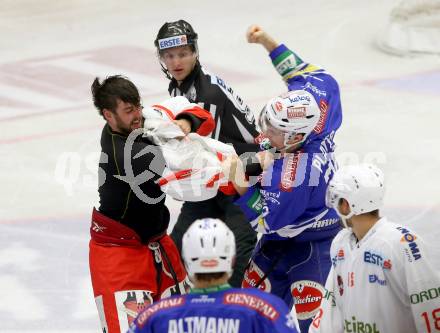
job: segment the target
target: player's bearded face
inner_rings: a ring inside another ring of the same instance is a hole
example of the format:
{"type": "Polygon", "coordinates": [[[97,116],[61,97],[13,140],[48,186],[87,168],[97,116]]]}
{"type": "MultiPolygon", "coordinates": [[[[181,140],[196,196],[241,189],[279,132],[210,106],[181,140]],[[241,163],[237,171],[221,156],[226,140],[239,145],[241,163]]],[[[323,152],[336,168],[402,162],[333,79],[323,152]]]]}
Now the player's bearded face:
{"type": "Polygon", "coordinates": [[[123,134],[129,135],[132,131],[143,126],[142,107],[141,105],[135,106],[133,104],[122,102],[124,101],[118,101],[117,108],[113,118],[113,127],[117,129],[117,131],[123,134]]]}

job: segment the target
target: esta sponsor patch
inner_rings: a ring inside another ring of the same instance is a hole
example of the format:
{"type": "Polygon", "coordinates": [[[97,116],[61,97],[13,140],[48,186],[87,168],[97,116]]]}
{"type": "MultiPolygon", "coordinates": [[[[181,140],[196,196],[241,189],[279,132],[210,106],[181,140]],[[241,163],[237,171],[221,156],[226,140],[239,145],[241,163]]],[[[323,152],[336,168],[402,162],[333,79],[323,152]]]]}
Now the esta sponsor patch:
{"type": "Polygon", "coordinates": [[[382,256],[382,255],[375,253],[372,251],[368,250],[364,252],[364,262],[379,266],[381,268],[390,270],[392,268],[392,264],[390,259],[386,259],[386,261],[382,256]]]}

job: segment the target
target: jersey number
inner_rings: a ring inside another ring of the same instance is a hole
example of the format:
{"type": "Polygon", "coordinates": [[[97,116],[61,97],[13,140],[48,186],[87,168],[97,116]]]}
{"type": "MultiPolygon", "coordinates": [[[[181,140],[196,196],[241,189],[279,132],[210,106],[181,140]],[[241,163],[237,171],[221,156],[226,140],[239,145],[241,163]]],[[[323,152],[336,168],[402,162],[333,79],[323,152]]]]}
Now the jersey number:
{"type": "MultiPolygon", "coordinates": [[[[432,318],[434,322],[434,326],[436,330],[440,331],[440,308],[439,308],[432,311],[432,318]]],[[[424,318],[427,329],[427,332],[430,333],[432,332],[431,327],[431,323],[430,318],[427,312],[423,312],[422,315],[423,319],[424,318]]]]}
{"type": "Polygon", "coordinates": [[[318,313],[313,320],[312,324],[315,328],[319,328],[322,316],[323,316],[323,310],[320,308],[318,313]]]}

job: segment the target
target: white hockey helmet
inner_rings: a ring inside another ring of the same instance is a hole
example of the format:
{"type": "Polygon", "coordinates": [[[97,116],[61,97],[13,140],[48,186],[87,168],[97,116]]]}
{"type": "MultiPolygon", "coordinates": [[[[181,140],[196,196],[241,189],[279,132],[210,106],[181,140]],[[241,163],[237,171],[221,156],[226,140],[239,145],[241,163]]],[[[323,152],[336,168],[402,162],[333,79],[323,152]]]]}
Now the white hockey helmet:
{"type": "Polygon", "coordinates": [[[326,205],[331,208],[334,208],[338,214],[344,219],[348,219],[354,215],[358,215],[370,212],[379,209],[383,204],[383,200],[385,192],[384,177],[383,173],[377,166],[370,164],[360,164],[358,165],[351,165],[343,167],[337,170],[328,187],[326,195],[326,205]],[[339,199],[344,199],[348,202],[351,212],[347,215],[342,214],[338,209],[339,199]]]}
{"type": "Polygon", "coordinates": [[[285,148],[289,147],[287,143],[297,134],[304,134],[302,141],[303,143],[318,123],[320,116],[320,110],[313,95],[304,90],[293,90],[271,99],[262,110],[259,119],[258,124],[263,134],[271,127],[284,133],[284,144],[285,148]]]}
{"type": "Polygon", "coordinates": [[[232,274],[232,266],[236,251],[235,248],[235,238],[231,230],[227,227],[225,223],[218,219],[208,218],[195,220],[183,236],[182,241],[182,257],[189,276],[193,277],[195,273],[206,273],[227,272],[229,275],[232,274]]]}

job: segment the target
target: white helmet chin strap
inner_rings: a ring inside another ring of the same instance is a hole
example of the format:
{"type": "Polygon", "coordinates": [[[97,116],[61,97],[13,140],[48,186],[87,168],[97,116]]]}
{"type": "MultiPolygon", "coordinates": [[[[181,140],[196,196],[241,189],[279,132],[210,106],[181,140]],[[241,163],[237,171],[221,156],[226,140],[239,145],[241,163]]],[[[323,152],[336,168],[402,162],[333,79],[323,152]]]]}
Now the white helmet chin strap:
{"type": "Polygon", "coordinates": [[[347,224],[347,220],[351,218],[354,214],[353,210],[352,212],[351,210],[350,213],[346,215],[342,214],[339,210],[337,206],[334,208],[336,212],[341,219],[344,227],[346,228],[350,228],[349,227],[347,224]]]}

